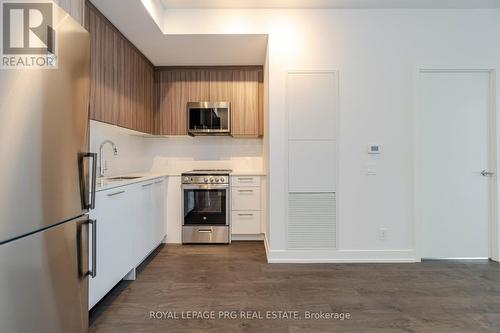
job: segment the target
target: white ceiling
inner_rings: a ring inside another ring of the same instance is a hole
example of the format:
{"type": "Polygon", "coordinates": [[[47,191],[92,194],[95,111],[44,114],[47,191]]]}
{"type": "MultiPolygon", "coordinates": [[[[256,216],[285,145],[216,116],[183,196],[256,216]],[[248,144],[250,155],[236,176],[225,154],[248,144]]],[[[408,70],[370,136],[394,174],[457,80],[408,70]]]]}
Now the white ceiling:
{"type": "Polygon", "coordinates": [[[500,0],[160,0],[165,8],[173,8],[177,9],[186,8],[264,8],[308,8],[310,9],[317,8],[321,9],[326,8],[500,8],[500,0]]]}
{"type": "Polygon", "coordinates": [[[202,66],[227,65],[264,65],[267,49],[267,35],[252,34],[238,35],[198,35],[194,34],[186,35],[163,34],[140,0],[90,0],[155,66],[187,66],[191,65],[202,66]]]}

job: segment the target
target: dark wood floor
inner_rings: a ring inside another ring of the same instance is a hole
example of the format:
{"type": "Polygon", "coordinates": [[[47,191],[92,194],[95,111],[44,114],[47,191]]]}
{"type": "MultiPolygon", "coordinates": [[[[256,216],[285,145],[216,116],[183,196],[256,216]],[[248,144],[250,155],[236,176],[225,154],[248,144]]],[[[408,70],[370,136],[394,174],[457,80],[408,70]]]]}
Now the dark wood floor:
{"type": "Polygon", "coordinates": [[[229,246],[168,246],[159,248],[143,266],[135,282],[122,282],[91,311],[91,332],[257,332],[261,333],[334,332],[418,332],[441,333],[500,332],[500,265],[492,262],[427,262],[416,264],[266,264],[263,244],[258,242],[236,242],[229,246]],[[259,311],[265,316],[266,311],[298,311],[302,317],[306,312],[345,312],[351,315],[351,320],[265,320],[261,319],[205,320],[164,320],[150,319],[150,311],[176,312],[180,316],[188,311],[232,311],[248,310],[259,311]]]}

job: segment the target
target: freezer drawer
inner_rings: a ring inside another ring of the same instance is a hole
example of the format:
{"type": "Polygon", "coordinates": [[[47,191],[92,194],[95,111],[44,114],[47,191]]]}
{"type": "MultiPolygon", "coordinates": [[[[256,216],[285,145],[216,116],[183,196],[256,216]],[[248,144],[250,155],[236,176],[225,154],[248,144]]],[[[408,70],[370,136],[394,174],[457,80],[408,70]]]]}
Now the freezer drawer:
{"type": "Polygon", "coordinates": [[[25,237],[0,245],[0,331],[18,333],[39,332],[62,333],[87,333],[88,325],[87,296],[88,290],[88,233],[90,228],[87,217],[82,217],[25,237]]]}

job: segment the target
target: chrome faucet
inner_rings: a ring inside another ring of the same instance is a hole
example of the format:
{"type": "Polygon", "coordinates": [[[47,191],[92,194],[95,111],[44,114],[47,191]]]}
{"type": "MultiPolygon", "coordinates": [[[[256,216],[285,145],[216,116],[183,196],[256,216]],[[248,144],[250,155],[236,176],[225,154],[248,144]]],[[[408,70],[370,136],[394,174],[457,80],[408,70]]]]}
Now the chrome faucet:
{"type": "Polygon", "coordinates": [[[102,177],[106,176],[105,175],[105,171],[107,170],[107,163],[104,159],[103,152],[103,148],[105,144],[110,144],[112,147],[114,155],[117,156],[118,154],[118,150],[116,145],[110,140],[104,140],[100,145],[99,149],[100,167],[100,172],[99,176],[102,177]]]}

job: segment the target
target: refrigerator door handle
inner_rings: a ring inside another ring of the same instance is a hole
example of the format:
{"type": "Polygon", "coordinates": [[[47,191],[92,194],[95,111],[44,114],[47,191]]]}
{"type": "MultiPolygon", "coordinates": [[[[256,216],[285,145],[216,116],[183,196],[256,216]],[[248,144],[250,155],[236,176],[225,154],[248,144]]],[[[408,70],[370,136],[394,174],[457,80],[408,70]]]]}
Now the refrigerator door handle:
{"type": "Polygon", "coordinates": [[[89,220],[89,224],[92,225],[92,247],[91,245],[92,254],[91,259],[92,257],[92,269],[87,273],[93,278],[97,277],[96,276],[97,268],[97,220],[89,220]]]}
{"type": "Polygon", "coordinates": [[[95,278],[97,269],[97,220],[87,219],[79,225],[77,231],[77,241],[79,245],[77,250],[78,266],[79,276],[82,277],[91,276],[89,277],[95,278]],[[89,270],[89,256],[92,261],[91,267],[89,270]],[[91,227],[91,231],[90,232],[89,227],[91,227]],[[91,245],[90,243],[91,238],[91,245]]]}
{"type": "Polygon", "coordinates": [[[81,154],[80,159],[80,173],[82,194],[83,208],[86,209],[95,209],[96,186],[97,182],[97,153],[86,152],[81,154]],[[84,168],[83,163],[86,158],[90,158],[92,160],[91,173],[90,196],[90,202],[87,202],[88,196],[88,191],[87,193],[85,178],[83,172],[84,168]]]}

